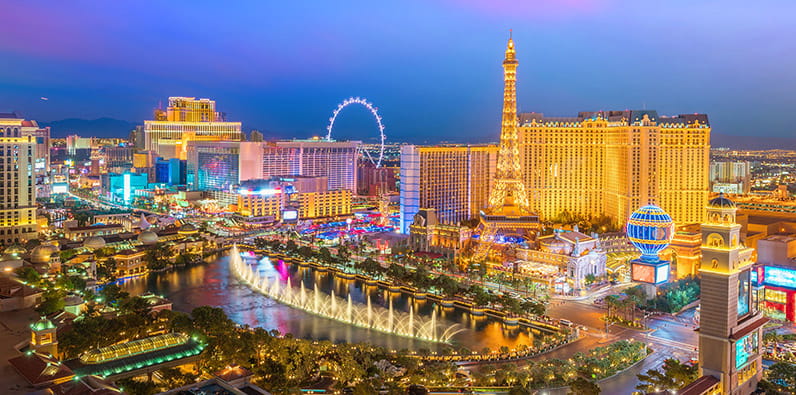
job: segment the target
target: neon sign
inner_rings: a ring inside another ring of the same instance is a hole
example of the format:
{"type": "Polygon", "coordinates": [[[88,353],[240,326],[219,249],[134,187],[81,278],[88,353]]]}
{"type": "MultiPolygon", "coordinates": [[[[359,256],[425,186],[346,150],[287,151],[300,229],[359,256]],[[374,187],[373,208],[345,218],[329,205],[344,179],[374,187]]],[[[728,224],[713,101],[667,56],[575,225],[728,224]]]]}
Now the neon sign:
{"type": "Polygon", "coordinates": [[[777,267],[765,266],[764,284],[773,286],[796,289],[796,270],[777,267]]]}
{"type": "Polygon", "coordinates": [[[736,343],[735,352],[736,368],[742,367],[751,357],[753,355],[757,353],[758,344],[757,333],[752,333],[742,338],[736,343]]]}

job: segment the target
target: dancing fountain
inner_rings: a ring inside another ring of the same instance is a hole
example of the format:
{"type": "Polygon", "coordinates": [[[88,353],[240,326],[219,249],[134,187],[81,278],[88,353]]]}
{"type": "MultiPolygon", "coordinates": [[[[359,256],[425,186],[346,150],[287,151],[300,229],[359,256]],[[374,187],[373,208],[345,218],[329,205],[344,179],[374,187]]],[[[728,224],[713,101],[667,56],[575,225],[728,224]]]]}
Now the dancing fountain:
{"type": "Polygon", "coordinates": [[[443,328],[437,321],[435,312],[429,317],[416,315],[411,307],[409,312],[395,311],[391,299],[388,308],[372,304],[369,296],[366,304],[353,303],[350,294],[345,298],[326,294],[315,285],[312,290],[305,289],[303,281],[298,289],[293,288],[289,279],[284,287],[278,278],[270,279],[259,275],[252,267],[243,261],[236,246],[232,247],[230,255],[230,267],[235,276],[254,290],[279,302],[325,318],[328,318],[360,327],[367,328],[395,335],[435,342],[448,343],[455,334],[461,331],[456,324],[443,328]]]}

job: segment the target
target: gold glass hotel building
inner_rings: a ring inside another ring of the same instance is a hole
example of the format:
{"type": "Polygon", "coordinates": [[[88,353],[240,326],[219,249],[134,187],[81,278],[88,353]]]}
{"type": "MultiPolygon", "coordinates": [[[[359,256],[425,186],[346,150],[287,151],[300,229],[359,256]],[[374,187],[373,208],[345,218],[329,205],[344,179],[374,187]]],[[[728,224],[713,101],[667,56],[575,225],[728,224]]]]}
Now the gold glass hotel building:
{"type": "Polygon", "coordinates": [[[481,210],[488,205],[489,193],[495,179],[498,151],[498,147],[493,145],[479,146],[426,146],[404,145],[401,150],[400,183],[400,225],[402,233],[408,233],[415,216],[421,209],[433,208],[440,223],[458,225],[461,221],[477,218],[481,210]]]}
{"type": "Polygon", "coordinates": [[[157,152],[158,156],[168,159],[172,158],[187,159],[187,146],[189,141],[240,141],[244,139],[241,130],[241,122],[227,122],[223,113],[216,111],[216,102],[207,98],[198,99],[191,97],[170,97],[166,111],[160,109],[156,110],[154,116],[155,120],[144,121],[144,150],[157,152]]]}
{"type": "Polygon", "coordinates": [[[702,204],[708,199],[710,126],[706,114],[689,114],[672,117],[659,116],[655,110],[582,112],[575,117],[547,117],[539,113],[519,113],[519,146],[523,176],[531,207],[545,220],[552,220],[564,211],[574,214],[597,216],[604,214],[614,218],[617,223],[624,223],[635,208],[653,202],[669,213],[678,224],[701,223],[703,219],[702,204]]]}
{"type": "Polygon", "coordinates": [[[38,228],[36,219],[35,164],[36,137],[32,136],[23,136],[22,128],[27,123],[20,115],[13,113],[0,113],[0,245],[6,246],[17,243],[23,244],[28,240],[37,238],[38,228]]]}

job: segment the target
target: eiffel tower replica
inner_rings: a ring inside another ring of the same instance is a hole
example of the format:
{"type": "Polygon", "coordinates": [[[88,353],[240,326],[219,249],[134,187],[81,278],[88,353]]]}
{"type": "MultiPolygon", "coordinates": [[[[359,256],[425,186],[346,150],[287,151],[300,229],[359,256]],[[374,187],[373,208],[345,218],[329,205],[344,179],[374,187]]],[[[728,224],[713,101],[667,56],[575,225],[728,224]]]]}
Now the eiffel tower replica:
{"type": "Polygon", "coordinates": [[[490,192],[488,206],[480,214],[480,238],[473,257],[473,262],[479,262],[489,257],[492,252],[500,249],[506,238],[517,237],[533,243],[540,227],[539,216],[530,210],[528,199],[522,177],[522,171],[520,163],[518,137],[518,124],[516,100],[516,70],[518,66],[513,39],[510,35],[503,63],[504,75],[504,97],[501,134],[495,182],[490,192]]]}

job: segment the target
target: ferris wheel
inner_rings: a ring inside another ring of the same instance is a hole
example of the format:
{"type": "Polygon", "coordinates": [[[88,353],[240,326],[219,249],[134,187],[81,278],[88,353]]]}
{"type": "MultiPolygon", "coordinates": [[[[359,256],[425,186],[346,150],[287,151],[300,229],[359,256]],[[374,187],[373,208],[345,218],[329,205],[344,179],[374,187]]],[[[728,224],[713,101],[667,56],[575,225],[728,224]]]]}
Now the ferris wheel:
{"type": "Polygon", "coordinates": [[[380,167],[383,158],[385,142],[386,137],[384,133],[384,126],[382,122],[382,118],[378,113],[378,108],[374,106],[364,98],[356,97],[350,97],[339,104],[329,119],[329,123],[327,127],[327,131],[326,140],[331,140],[333,127],[337,117],[343,109],[352,104],[358,104],[364,106],[374,117],[377,123],[379,131],[379,136],[380,140],[378,158],[375,160],[368,150],[362,149],[363,154],[376,168],[380,167]]]}

